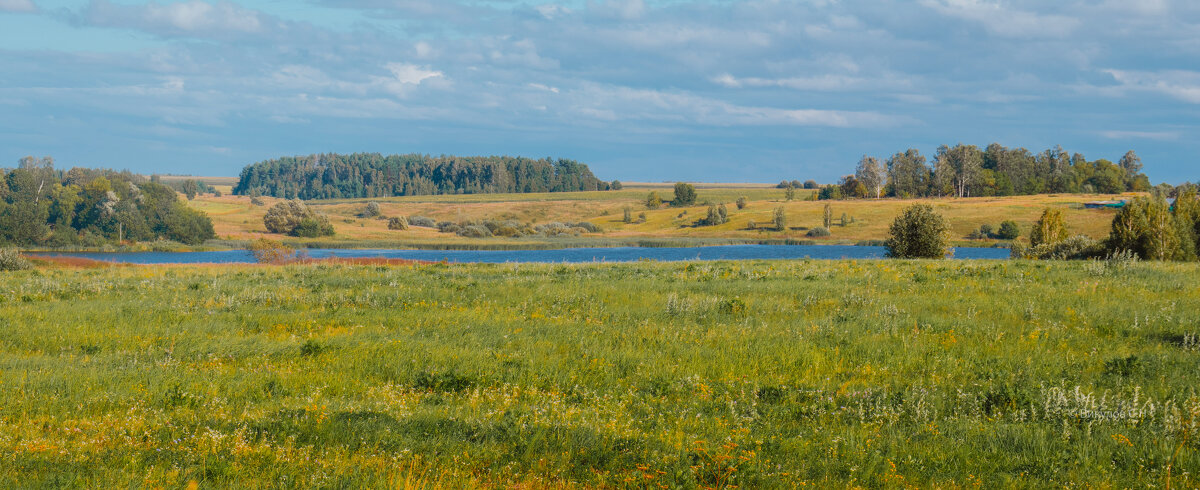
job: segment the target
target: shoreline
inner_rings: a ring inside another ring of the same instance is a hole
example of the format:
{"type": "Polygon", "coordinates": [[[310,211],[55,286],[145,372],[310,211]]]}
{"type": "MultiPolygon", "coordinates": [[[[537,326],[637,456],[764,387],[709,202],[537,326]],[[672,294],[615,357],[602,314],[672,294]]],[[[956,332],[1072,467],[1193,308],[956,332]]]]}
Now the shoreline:
{"type": "MultiPolygon", "coordinates": [[[[559,242],[526,241],[469,243],[437,242],[382,242],[370,241],[348,242],[339,241],[281,242],[286,246],[299,250],[323,249],[344,250],[414,250],[437,251],[540,251],[597,248],[695,248],[725,246],[763,245],[772,246],[883,246],[884,240],[836,241],[823,241],[796,239],[679,238],[646,238],[629,240],[611,239],[572,239],[559,242]]],[[[36,248],[21,249],[22,254],[69,253],[180,253],[246,250],[251,241],[230,240],[195,246],[182,245],[178,247],[162,248],[134,245],[95,247],[36,248]]],[[[950,246],[954,248],[1011,248],[1011,242],[978,243],[970,241],[951,241],[950,246]]]]}

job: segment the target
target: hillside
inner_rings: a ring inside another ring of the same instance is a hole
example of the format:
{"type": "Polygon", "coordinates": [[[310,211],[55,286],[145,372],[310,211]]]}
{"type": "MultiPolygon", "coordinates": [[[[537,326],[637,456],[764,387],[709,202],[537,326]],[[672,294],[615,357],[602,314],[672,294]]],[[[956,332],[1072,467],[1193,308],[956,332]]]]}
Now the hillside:
{"type": "MultiPolygon", "coordinates": [[[[645,209],[644,200],[651,190],[668,200],[672,198],[671,191],[660,184],[628,185],[619,191],[510,194],[478,194],[308,201],[309,205],[330,216],[338,235],[319,243],[347,247],[536,246],[637,243],[647,240],[665,240],[682,245],[791,240],[813,240],[819,243],[853,243],[886,239],[888,226],[904,207],[914,202],[930,202],[952,225],[954,239],[961,245],[992,246],[995,240],[966,240],[967,235],[984,224],[996,226],[1003,220],[1015,220],[1026,235],[1045,207],[1062,208],[1069,232],[1100,238],[1107,236],[1114,210],[1084,209],[1081,203],[1115,196],[1071,194],[980,198],[870,199],[831,201],[805,201],[812,191],[797,191],[796,200],[784,201],[785,190],[757,184],[697,184],[697,205],[680,208],[645,209]],[[358,217],[369,202],[377,202],[384,216],[426,216],[438,221],[514,220],[522,223],[587,222],[600,226],[602,233],[585,233],[568,244],[563,239],[466,238],[425,227],[413,227],[405,231],[388,230],[386,219],[358,217]],[[692,224],[706,214],[706,202],[727,203],[730,222],[717,226],[693,228],[692,224]],[[807,238],[807,229],[821,225],[825,203],[831,204],[834,218],[831,237],[807,238]],[[789,226],[787,231],[768,230],[776,207],[784,207],[789,226]],[[623,209],[629,206],[634,223],[623,223],[623,209]],[[733,204],[741,195],[747,198],[746,208],[740,210],[733,204]],[[847,215],[847,226],[841,226],[841,214],[847,215]],[[645,213],[645,222],[637,223],[640,213],[645,213]],[[757,226],[750,230],[750,220],[757,226]]],[[[268,207],[280,199],[262,198],[263,206],[252,205],[249,197],[202,195],[189,204],[211,216],[221,239],[246,240],[266,236],[262,221],[268,207]]]]}

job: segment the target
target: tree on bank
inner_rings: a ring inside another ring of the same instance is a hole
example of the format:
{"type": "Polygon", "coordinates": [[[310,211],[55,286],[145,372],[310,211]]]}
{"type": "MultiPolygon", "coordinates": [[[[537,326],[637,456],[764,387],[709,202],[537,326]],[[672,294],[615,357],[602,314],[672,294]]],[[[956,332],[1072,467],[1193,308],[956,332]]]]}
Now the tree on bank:
{"type": "Polygon", "coordinates": [[[674,198],[671,204],[676,207],[685,206],[690,206],[696,202],[696,192],[694,186],[688,183],[680,182],[675,184],[674,189],[674,198]]]}
{"type": "Polygon", "coordinates": [[[943,258],[949,254],[949,226],[944,218],[928,204],[916,204],[905,209],[890,227],[890,236],[885,243],[888,256],[895,258],[943,258]]]}
{"type": "Polygon", "coordinates": [[[1032,229],[1030,236],[1030,246],[1035,247],[1042,245],[1048,245],[1060,242],[1064,240],[1069,236],[1065,226],[1065,219],[1062,211],[1058,209],[1046,208],[1041,216],[1032,229]]]}
{"type": "Polygon", "coordinates": [[[887,172],[883,165],[874,157],[864,156],[858,165],[855,174],[856,180],[864,186],[870,194],[872,194],[877,198],[881,197],[887,181],[887,172]]]}
{"type": "Polygon", "coordinates": [[[775,208],[773,216],[773,220],[774,226],[777,231],[783,231],[787,230],[787,220],[784,207],[780,206],[775,208]]]}

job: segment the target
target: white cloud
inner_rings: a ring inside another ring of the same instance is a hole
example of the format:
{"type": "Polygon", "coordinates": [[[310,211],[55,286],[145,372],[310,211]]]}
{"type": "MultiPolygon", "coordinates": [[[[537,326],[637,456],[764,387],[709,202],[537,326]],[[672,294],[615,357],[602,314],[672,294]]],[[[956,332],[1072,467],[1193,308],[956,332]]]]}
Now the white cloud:
{"type": "Polygon", "coordinates": [[[30,0],[0,0],[0,12],[17,12],[21,13],[36,12],[38,9],[36,5],[30,0]]]}
{"type": "Polygon", "coordinates": [[[1118,92],[1127,91],[1145,91],[1158,93],[1191,103],[1200,103],[1200,72],[1179,70],[1173,70],[1157,72],[1116,70],[1104,70],[1120,84],[1118,92]]]}
{"type": "Polygon", "coordinates": [[[642,17],[646,12],[646,6],[644,0],[607,0],[599,2],[589,0],[586,5],[590,11],[601,16],[614,18],[627,21],[636,20],[642,17]]]}
{"type": "Polygon", "coordinates": [[[738,78],[726,73],[711,79],[714,83],[731,88],[751,88],[776,87],[809,91],[827,91],[850,90],[866,84],[867,80],[857,77],[833,74],[829,74],[811,77],[798,77],[773,79],[752,77],[744,78],[738,78]]]}
{"type": "Polygon", "coordinates": [[[558,17],[570,14],[571,10],[568,8],[563,6],[552,4],[545,4],[534,7],[534,8],[538,13],[548,20],[552,20],[558,17]]]}
{"type": "Polygon", "coordinates": [[[1080,24],[1079,19],[1053,14],[1041,14],[1010,8],[1001,3],[982,0],[920,0],[921,4],[938,12],[943,15],[980,23],[990,32],[999,36],[1019,38],[1029,37],[1048,38],[1063,38],[1069,36],[1080,24]]]}
{"type": "Polygon", "coordinates": [[[246,32],[255,32],[262,28],[257,13],[226,2],[212,4],[198,0],[162,5],[151,2],[145,6],[145,21],[152,23],[161,23],[185,31],[214,30],[226,30],[246,32]]]}
{"type": "Polygon", "coordinates": [[[82,12],[80,18],[85,23],[93,26],[137,29],[163,36],[187,36],[210,37],[232,34],[253,34],[262,33],[270,20],[268,16],[258,11],[241,7],[228,1],[212,3],[200,0],[188,0],[183,2],[162,4],[155,2],[135,6],[131,5],[115,4],[107,0],[92,0],[82,12]]]}
{"type": "Polygon", "coordinates": [[[419,85],[425,80],[436,78],[440,78],[444,76],[443,72],[431,70],[426,67],[403,63],[388,63],[385,67],[394,74],[395,81],[403,85],[419,85]]]}
{"type": "Polygon", "coordinates": [[[1181,137],[1181,133],[1177,131],[1137,131],[1111,130],[1100,132],[1100,135],[1108,139],[1120,140],[1133,139],[1144,139],[1162,141],[1172,141],[1177,140],[1181,137]]]}
{"type": "Polygon", "coordinates": [[[851,127],[884,127],[896,125],[907,119],[871,112],[812,109],[794,109],[740,105],[684,92],[669,92],[656,90],[603,86],[590,84],[572,92],[577,102],[576,112],[583,115],[604,114],[605,118],[700,124],[710,126],[802,126],[851,127]]]}

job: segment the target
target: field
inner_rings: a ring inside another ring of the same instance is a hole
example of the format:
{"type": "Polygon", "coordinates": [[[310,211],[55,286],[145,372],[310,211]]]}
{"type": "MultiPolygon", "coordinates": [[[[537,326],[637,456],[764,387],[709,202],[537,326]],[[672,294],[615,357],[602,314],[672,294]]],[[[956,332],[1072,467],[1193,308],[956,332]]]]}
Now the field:
{"type": "Polygon", "coordinates": [[[1194,264],[905,261],[784,261],[590,265],[111,267],[80,269],[62,265],[0,275],[0,487],[263,487],[683,487],[795,488],[800,487],[1197,487],[1200,468],[1200,267],[1194,264]]]}
{"type": "MultiPolygon", "coordinates": [[[[482,194],[315,201],[308,204],[331,217],[338,236],[331,239],[307,240],[309,244],[340,247],[462,247],[466,248],[574,246],[660,243],[666,245],[775,242],[811,240],[817,243],[851,244],[886,239],[889,225],[905,206],[918,201],[875,199],[835,201],[806,201],[812,191],[798,191],[795,201],[784,201],[784,190],[761,184],[697,184],[698,205],[679,208],[666,206],[652,211],[643,205],[646,196],[652,189],[668,200],[674,196],[669,184],[630,184],[620,191],[523,194],[482,194]],[[386,220],[357,216],[370,201],[378,202],[385,216],[427,216],[439,220],[460,222],[485,219],[516,220],[524,223],[573,222],[586,221],[599,225],[604,231],[573,238],[471,239],[416,226],[407,231],[388,230],[386,220]],[[728,204],[730,222],[712,227],[691,226],[706,214],[707,202],[728,204]],[[823,224],[824,205],[831,204],[834,218],[831,237],[810,239],[806,231],[823,224]],[[784,206],[789,230],[773,230],[773,209],[784,206]],[[635,223],[623,223],[623,208],[630,207],[635,223]],[[733,203],[743,195],[749,202],[741,211],[733,203]],[[639,213],[645,213],[645,222],[636,223],[639,213]],[[843,214],[848,218],[844,227],[841,220],[843,214]]],[[[1083,209],[1082,202],[1114,198],[1109,195],[1046,195],[994,198],[924,199],[948,218],[957,245],[993,246],[996,240],[966,240],[967,235],[985,223],[997,228],[1001,221],[1011,219],[1019,223],[1025,236],[1046,206],[1063,209],[1070,232],[1103,239],[1108,233],[1114,211],[1083,209]]],[[[190,204],[210,214],[219,238],[241,242],[267,235],[261,220],[268,207],[279,199],[264,198],[264,206],[252,206],[248,197],[225,195],[221,197],[200,196],[190,204]]]]}

